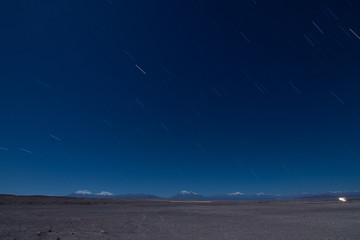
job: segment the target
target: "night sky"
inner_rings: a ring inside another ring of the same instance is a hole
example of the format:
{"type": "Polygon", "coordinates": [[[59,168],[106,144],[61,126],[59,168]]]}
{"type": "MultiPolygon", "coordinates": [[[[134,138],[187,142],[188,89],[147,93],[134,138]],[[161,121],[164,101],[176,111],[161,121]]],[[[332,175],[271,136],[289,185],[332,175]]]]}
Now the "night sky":
{"type": "Polygon", "coordinates": [[[323,1],[247,0],[236,1],[210,0],[154,1],[136,0],[79,0],[29,1],[0,1],[0,193],[62,195],[82,189],[98,192],[104,190],[114,193],[150,193],[162,196],[170,196],[181,190],[191,190],[205,195],[230,192],[282,194],[292,193],[360,190],[360,3],[354,0],[323,1]]]}

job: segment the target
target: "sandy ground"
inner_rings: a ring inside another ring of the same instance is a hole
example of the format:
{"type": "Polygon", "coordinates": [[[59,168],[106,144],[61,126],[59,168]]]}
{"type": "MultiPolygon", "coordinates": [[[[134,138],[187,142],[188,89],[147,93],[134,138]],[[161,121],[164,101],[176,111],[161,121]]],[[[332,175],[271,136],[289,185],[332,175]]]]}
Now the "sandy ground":
{"type": "Polygon", "coordinates": [[[360,239],[360,202],[278,202],[235,202],[213,201],[198,202],[194,201],[185,202],[181,201],[151,200],[147,201],[133,200],[95,200],[63,198],[23,197],[1,197],[0,198],[0,240],[18,239],[35,240],[98,239],[191,239],[237,239],[241,240],[254,239],[360,239]]]}

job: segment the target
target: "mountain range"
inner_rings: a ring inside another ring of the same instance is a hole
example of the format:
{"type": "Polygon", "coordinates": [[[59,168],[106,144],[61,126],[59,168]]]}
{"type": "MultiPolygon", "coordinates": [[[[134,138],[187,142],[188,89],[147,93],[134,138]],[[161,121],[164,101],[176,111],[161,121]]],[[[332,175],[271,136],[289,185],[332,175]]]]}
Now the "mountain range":
{"type": "Polygon", "coordinates": [[[130,194],[132,193],[126,194],[118,194],[116,195],[109,192],[103,191],[99,193],[91,193],[90,191],[86,190],[80,190],[68,195],[65,196],[72,197],[91,198],[101,198],[120,199],[160,199],[160,197],[150,194],[145,194],[141,193],[137,194],[130,194]]]}
{"type": "Polygon", "coordinates": [[[80,190],[73,193],[65,196],[71,197],[90,198],[99,198],[122,199],[167,199],[190,200],[244,200],[248,201],[271,200],[338,200],[339,197],[344,197],[350,200],[360,200],[360,191],[341,192],[339,191],[327,192],[323,193],[311,194],[306,193],[300,194],[289,195],[269,194],[262,193],[252,194],[245,194],[240,192],[236,192],[227,194],[219,194],[207,196],[204,196],[192,191],[181,191],[173,196],[165,198],[159,197],[155,195],[142,193],[136,194],[115,194],[105,191],[97,193],[92,193],[87,190],[80,190]]]}

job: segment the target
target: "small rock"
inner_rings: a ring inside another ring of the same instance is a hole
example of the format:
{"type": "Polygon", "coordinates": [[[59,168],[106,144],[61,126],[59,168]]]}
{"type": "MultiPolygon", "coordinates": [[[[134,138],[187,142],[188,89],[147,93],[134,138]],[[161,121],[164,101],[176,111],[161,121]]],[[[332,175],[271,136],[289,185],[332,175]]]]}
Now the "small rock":
{"type": "Polygon", "coordinates": [[[101,230],[100,233],[102,234],[106,234],[107,232],[103,230],[101,230]]]}
{"type": "Polygon", "coordinates": [[[49,233],[53,231],[51,230],[50,228],[48,231],[49,233]]]}

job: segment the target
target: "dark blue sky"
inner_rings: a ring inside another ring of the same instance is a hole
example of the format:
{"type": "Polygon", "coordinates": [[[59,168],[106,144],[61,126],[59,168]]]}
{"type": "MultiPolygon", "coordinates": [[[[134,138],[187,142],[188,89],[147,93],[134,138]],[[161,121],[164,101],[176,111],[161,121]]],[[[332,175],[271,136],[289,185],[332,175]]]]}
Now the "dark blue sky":
{"type": "Polygon", "coordinates": [[[23,1],[1,1],[0,6],[0,65],[0,193],[63,195],[82,188],[97,192],[105,190],[115,193],[144,192],[168,196],[185,189],[205,194],[236,192],[294,193],[360,189],[360,10],[358,1],[285,1],[281,0],[201,1],[82,0],[76,1],[23,1]]]}

